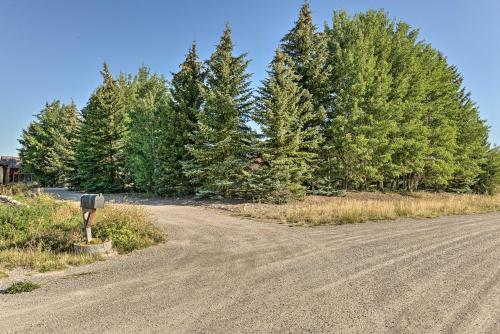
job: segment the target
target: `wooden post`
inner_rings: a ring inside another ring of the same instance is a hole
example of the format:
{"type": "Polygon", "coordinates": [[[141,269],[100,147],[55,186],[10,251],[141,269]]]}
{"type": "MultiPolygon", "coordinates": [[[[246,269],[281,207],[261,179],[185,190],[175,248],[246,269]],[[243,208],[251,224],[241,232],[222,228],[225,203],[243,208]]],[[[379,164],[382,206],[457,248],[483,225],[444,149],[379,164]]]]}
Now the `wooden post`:
{"type": "Polygon", "coordinates": [[[87,243],[90,243],[92,240],[91,226],[96,210],[97,209],[85,209],[83,213],[84,227],[86,239],[87,243]]]}

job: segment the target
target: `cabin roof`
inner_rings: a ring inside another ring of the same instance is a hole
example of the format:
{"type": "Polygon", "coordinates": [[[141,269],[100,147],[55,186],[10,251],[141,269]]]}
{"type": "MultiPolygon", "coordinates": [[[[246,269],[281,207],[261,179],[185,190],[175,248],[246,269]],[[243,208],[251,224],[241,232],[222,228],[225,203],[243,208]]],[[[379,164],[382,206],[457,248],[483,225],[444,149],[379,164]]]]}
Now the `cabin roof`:
{"type": "Polygon", "coordinates": [[[10,156],[0,156],[0,165],[1,165],[14,169],[19,169],[21,165],[20,159],[18,157],[10,156]]]}

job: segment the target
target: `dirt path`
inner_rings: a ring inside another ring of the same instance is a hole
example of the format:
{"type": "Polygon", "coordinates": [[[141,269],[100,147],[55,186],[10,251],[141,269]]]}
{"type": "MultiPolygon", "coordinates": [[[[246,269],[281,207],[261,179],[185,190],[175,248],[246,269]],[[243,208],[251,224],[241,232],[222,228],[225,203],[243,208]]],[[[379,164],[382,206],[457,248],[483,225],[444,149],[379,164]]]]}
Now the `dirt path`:
{"type": "Polygon", "coordinates": [[[167,243],[117,258],[64,272],[33,277],[45,283],[42,288],[28,294],[0,295],[0,333],[298,333],[500,333],[500,212],[468,216],[310,228],[290,228],[283,225],[238,219],[219,211],[204,208],[156,202],[146,208],[156,217],[158,226],[169,235],[167,243]],[[85,275],[67,277],[67,274],[89,273],[85,275]]]}

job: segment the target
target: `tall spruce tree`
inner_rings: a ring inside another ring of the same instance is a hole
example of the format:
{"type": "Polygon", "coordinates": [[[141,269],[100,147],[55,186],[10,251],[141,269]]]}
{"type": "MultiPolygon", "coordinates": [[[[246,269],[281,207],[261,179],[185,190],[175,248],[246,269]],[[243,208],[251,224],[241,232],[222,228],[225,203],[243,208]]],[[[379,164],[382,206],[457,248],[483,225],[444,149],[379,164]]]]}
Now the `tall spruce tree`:
{"type": "Polygon", "coordinates": [[[163,127],[166,131],[164,138],[164,143],[161,150],[162,162],[161,188],[160,193],[165,194],[179,194],[184,195],[194,193],[195,185],[183,172],[183,162],[189,161],[193,158],[187,148],[190,145],[194,144],[194,140],[193,135],[197,128],[197,123],[203,100],[202,92],[204,81],[204,75],[202,72],[202,65],[198,58],[196,47],[194,41],[184,61],[180,66],[180,70],[172,76],[170,92],[171,96],[168,113],[163,113],[163,127]]]}
{"type": "MultiPolygon", "coordinates": [[[[320,153],[323,142],[324,136],[323,130],[325,125],[327,115],[326,111],[330,109],[332,97],[329,84],[331,72],[331,67],[327,61],[328,57],[327,41],[324,34],[317,31],[317,27],[314,25],[310,7],[308,2],[304,2],[300,10],[299,16],[294,26],[283,38],[281,42],[281,47],[283,51],[295,64],[294,69],[298,75],[296,79],[300,86],[305,89],[311,94],[313,106],[312,110],[307,111],[308,115],[303,116],[309,120],[303,123],[304,134],[309,137],[308,141],[311,145],[309,151],[316,154],[320,153]]],[[[316,187],[321,187],[323,182],[321,182],[322,176],[318,175],[321,169],[315,164],[311,164],[313,178],[306,181],[309,188],[313,191],[317,191],[316,187]]]]}
{"type": "Polygon", "coordinates": [[[203,197],[230,197],[241,196],[244,179],[244,170],[249,166],[249,159],[253,149],[254,134],[247,123],[252,105],[252,93],[249,80],[250,74],[246,73],[248,62],[243,55],[233,57],[233,43],[231,39],[231,31],[227,23],[226,28],[215,51],[207,62],[206,81],[206,86],[203,91],[203,96],[205,103],[198,119],[196,131],[193,135],[193,143],[187,146],[191,158],[184,162],[184,173],[197,187],[197,195],[203,197]]]}
{"type": "Polygon", "coordinates": [[[308,2],[305,2],[301,7],[298,19],[295,23],[294,27],[284,36],[281,42],[281,47],[284,53],[288,55],[295,64],[295,70],[298,75],[297,80],[302,87],[308,90],[312,97],[315,116],[311,121],[306,123],[314,122],[319,125],[323,124],[325,116],[325,109],[329,108],[331,97],[329,83],[331,68],[327,61],[328,56],[327,41],[323,33],[317,31],[317,27],[313,24],[311,10],[308,2]]]}
{"type": "Polygon", "coordinates": [[[473,190],[476,192],[493,195],[500,193],[500,146],[496,146],[489,149],[481,167],[481,171],[478,177],[476,182],[473,187],[473,190]]]}
{"type": "Polygon", "coordinates": [[[295,72],[293,61],[282,52],[278,50],[268,72],[269,78],[264,81],[263,86],[259,90],[259,96],[257,100],[257,108],[254,118],[256,122],[260,127],[264,140],[260,146],[260,152],[263,160],[259,168],[250,175],[249,189],[255,199],[279,202],[285,202],[289,200],[302,197],[305,193],[304,182],[310,178],[311,169],[309,163],[316,155],[307,149],[311,145],[306,141],[310,139],[303,130],[303,124],[310,120],[303,115],[311,115],[310,111],[314,108],[311,94],[298,84],[298,76],[295,72]]]}
{"type": "Polygon", "coordinates": [[[82,113],[82,123],[76,155],[78,184],[84,189],[90,191],[100,191],[113,192],[125,189],[125,161],[123,152],[126,134],[126,116],[123,98],[117,82],[110,73],[108,65],[104,63],[101,73],[103,77],[103,84],[94,91],[82,113]]]}
{"type": "Polygon", "coordinates": [[[51,103],[47,103],[42,111],[37,115],[37,119],[28,126],[23,132],[19,141],[21,145],[19,152],[23,165],[23,171],[34,174],[37,180],[44,186],[63,186],[68,184],[75,171],[75,160],[74,153],[79,122],[77,110],[75,104],[65,105],[56,100],[51,103]]]}
{"type": "Polygon", "coordinates": [[[164,138],[168,129],[163,126],[161,121],[168,112],[169,96],[166,81],[163,77],[156,74],[151,74],[150,69],[144,66],[139,69],[138,73],[134,78],[130,84],[130,90],[128,108],[129,123],[128,127],[127,144],[125,148],[127,173],[131,176],[134,186],[138,190],[150,193],[157,193],[163,186],[162,178],[163,174],[162,168],[164,160],[161,154],[164,138]]]}

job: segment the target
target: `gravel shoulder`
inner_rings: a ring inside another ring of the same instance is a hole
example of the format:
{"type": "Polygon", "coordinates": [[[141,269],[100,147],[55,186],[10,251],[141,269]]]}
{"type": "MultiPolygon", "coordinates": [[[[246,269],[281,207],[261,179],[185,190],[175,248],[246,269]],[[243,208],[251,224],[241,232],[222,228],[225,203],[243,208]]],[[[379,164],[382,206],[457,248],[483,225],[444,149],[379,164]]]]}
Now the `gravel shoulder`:
{"type": "MultiPolygon", "coordinates": [[[[31,280],[42,283],[42,287],[32,293],[15,295],[0,295],[0,333],[9,333],[283,333],[500,333],[500,212],[474,215],[308,228],[291,228],[284,225],[247,220],[231,216],[225,212],[175,201],[156,201],[144,199],[139,202],[153,215],[157,225],[169,236],[166,243],[86,266],[72,268],[66,271],[33,276],[31,280]]],[[[80,195],[60,192],[65,198],[78,199],[80,195]]]]}

